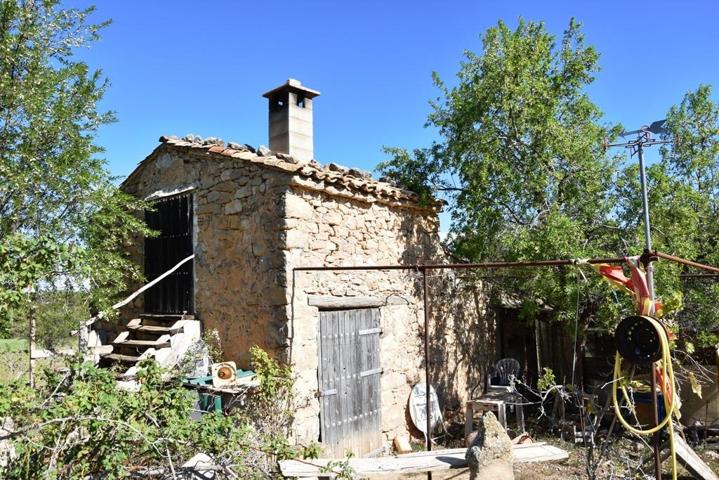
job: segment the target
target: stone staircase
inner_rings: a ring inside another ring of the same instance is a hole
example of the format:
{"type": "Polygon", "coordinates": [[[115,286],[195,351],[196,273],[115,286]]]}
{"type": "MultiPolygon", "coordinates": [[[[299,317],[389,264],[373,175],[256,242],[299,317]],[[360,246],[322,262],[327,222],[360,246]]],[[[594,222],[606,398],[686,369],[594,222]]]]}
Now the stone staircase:
{"type": "Polygon", "coordinates": [[[174,367],[182,358],[193,344],[201,338],[200,322],[192,315],[156,314],[142,314],[137,318],[130,320],[126,326],[126,330],[120,333],[111,344],[112,349],[106,348],[100,355],[99,366],[108,368],[116,366],[128,369],[119,376],[131,378],[135,376],[137,369],[137,364],[141,359],[154,358],[160,366],[167,369],[174,367]]]}

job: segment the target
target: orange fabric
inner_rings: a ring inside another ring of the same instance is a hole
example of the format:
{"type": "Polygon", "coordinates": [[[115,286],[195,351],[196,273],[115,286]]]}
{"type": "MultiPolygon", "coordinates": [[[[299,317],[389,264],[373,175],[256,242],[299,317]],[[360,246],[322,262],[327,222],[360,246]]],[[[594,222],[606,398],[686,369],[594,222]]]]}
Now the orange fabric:
{"type": "Polygon", "coordinates": [[[632,293],[633,287],[631,279],[627,278],[621,265],[598,264],[593,267],[612,284],[617,287],[628,290],[632,293]]]}
{"type": "Polygon", "coordinates": [[[656,377],[660,387],[661,392],[671,401],[672,395],[671,386],[665,382],[662,368],[658,365],[656,365],[655,368],[656,373],[656,377]]]}
{"type": "Polygon", "coordinates": [[[630,270],[630,277],[626,276],[621,265],[598,264],[593,267],[613,285],[632,294],[635,300],[637,312],[642,315],[650,315],[657,316],[661,314],[661,303],[657,301],[652,302],[649,293],[645,271],[641,268],[638,255],[634,257],[626,257],[630,270]]]}

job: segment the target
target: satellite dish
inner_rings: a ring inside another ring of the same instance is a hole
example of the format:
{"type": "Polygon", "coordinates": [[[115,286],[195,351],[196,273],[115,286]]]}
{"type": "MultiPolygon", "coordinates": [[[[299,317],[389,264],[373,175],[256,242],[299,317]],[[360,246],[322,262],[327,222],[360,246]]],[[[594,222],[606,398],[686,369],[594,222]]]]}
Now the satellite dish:
{"type": "MultiPolygon", "coordinates": [[[[414,386],[409,397],[409,407],[411,419],[416,428],[422,432],[427,438],[427,427],[426,390],[424,382],[414,386]]],[[[442,421],[442,417],[436,392],[430,384],[429,392],[430,396],[431,426],[432,431],[442,421]]]]}

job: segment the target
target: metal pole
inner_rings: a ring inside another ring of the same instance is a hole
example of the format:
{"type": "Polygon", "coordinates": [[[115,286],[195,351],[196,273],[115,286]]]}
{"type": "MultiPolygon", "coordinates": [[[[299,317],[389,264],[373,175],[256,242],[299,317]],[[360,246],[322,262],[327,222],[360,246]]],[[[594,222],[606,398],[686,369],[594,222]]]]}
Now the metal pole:
{"type": "MultiPolygon", "coordinates": [[[[427,270],[423,268],[422,271],[423,298],[424,310],[424,350],[425,372],[425,387],[426,409],[426,450],[430,452],[432,448],[431,441],[431,406],[430,383],[429,344],[429,307],[427,283],[427,270]]],[[[432,480],[432,473],[427,471],[427,476],[428,480],[432,480]]]]}
{"type": "MultiPolygon", "coordinates": [[[[719,268],[707,265],[689,260],[679,257],[660,252],[653,252],[657,257],[699,269],[712,272],[719,275],[719,268]]],[[[687,277],[696,276],[714,276],[709,274],[683,274],[679,276],[689,276],[687,277]]]]}
{"type": "MultiPolygon", "coordinates": [[[[559,259],[557,260],[549,260],[505,262],[470,263],[448,264],[416,264],[402,265],[398,264],[390,265],[364,265],[342,266],[313,266],[295,267],[293,271],[366,271],[389,270],[419,270],[426,269],[430,270],[455,269],[488,269],[511,268],[538,267],[565,266],[571,266],[577,263],[575,259],[559,259]]],[[[626,257],[611,257],[609,258],[594,258],[583,261],[589,264],[622,264],[626,263],[626,257]]]]}
{"type": "MultiPolygon", "coordinates": [[[[652,244],[650,224],[649,208],[647,187],[646,172],[643,156],[643,148],[641,140],[637,146],[637,152],[639,161],[640,173],[640,179],[642,194],[644,221],[645,245],[645,253],[649,254],[652,249],[652,244]]],[[[654,293],[653,268],[651,261],[648,261],[645,265],[647,280],[647,285],[651,300],[654,301],[655,297],[654,293]]]]}
{"type": "MultiPolygon", "coordinates": [[[[643,144],[644,138],[640,138],[637,144],[637,152],[639,161],[644,219],[645,247],[646,261],[644,266],[646,272],[648,293],[653,304],[655,298],[654,289],[653,268],[650,254],[652,246],[648,197],[647,187],[646,170],[643,155],[643,144]]],[[[661,480],[662,476],[661,465],[661,432],[656,432],[653,436],[653,447],[654,453],[655,475],[656,480],[661,480]]],[[[656,373],[653,362],[650,367],[651,369],[651,392],[653,416],[655,426],[659,424],[658,403],[656,388],[656,373]]],[[[651,315],[656,314],[652,310],[651,315]]]]}

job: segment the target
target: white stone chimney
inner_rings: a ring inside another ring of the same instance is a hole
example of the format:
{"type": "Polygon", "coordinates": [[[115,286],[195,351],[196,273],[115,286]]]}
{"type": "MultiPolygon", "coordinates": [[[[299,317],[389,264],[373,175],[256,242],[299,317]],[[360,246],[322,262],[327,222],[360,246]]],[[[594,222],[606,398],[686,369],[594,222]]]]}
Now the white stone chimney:
{"type": "Polygon", "coordinates": [[[320,92],[304,87],[299,80],[289,79],[286,83],[263,94],[264,97],[269,99],[269,146],[270,150],[288,154],[300,162],[307,162],[313,159],[313,98],[319,96],[320,92]]]}

